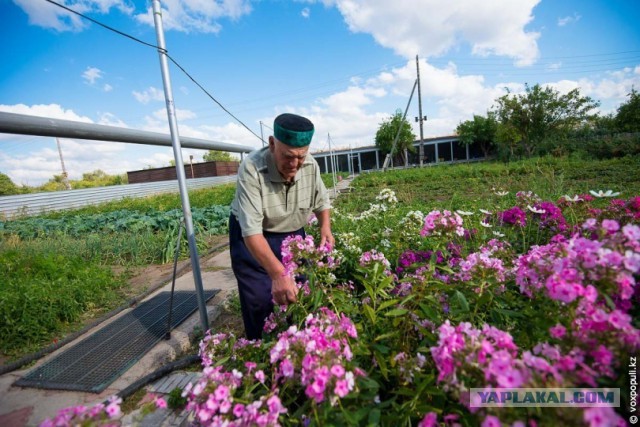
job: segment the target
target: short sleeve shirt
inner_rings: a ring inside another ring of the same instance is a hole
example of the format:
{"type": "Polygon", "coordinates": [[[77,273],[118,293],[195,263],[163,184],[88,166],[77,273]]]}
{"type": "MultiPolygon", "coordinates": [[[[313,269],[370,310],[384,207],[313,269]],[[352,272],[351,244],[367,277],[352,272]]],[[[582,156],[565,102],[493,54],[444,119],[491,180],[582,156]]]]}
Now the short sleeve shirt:
{"type": "Polygon", "coordinates": [[[231,210],[240,223],[243,237],[263,233],[263,231],[285,233],[295,231],[305,226],[309,219],[311,212],[317,213],[330,208],[328,193],[320,177],[320,170],[318,165],[311,155],[307,156],[302,166],[296,174],[292,183],[287,184],[277,170],[274,158],[268,147],[264,147],[249,154],[239,167],[235,197],[231,205],[231,210]]]}

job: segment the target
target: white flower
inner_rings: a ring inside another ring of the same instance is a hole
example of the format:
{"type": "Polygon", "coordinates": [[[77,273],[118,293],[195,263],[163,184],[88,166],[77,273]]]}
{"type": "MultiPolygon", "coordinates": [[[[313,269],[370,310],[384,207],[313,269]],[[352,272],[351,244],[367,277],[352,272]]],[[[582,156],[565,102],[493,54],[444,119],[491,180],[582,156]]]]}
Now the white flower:
{"type": "Polygon", "coordinates": [[[499,195],[497,196],[503,197],[509,194],[509,192],[507,191],[497,191],[493,194],[499,195]]]}
{"type": "Polygon", "coordinates": [[[489,210],[479,209],[480,212],[487,215],[492,215],[492,212],[488,211],[489,210]]]}
{"type": "Polygon", "coordinates": [[[456,213],[460,214],[458,215],[469,216],[474,214],[474,212],[465,211],[461,210],[456,210],[456,213]]]}
{"type": "Polygon", "coordinates": [[[614,197],[618,196],[621,192],[615,192],[615,193],[611,190],[606,190],[608,191],[604,192],[601,190],[597,191],[590,190],[590,194],[591,194],[595,197],[599,198],[608,197],[614,197]]]}
{"type": "Polygon", "coordinates": [[[583,199],[577,195],[576,195],[572,197],[568,195],[564,195],[565,200],[569,202],[574,202],[583,201],[583,199]]]}
{"type": "Polygon", "coordinates": [[[480,221],[480,225],[486,228],[492,228],[492,225],[487,223],[483,221],[480,221]]]}
{"type": "Polygon", "coordinates": [[[532,212],[538,214],[544,214],[546,211],[543,209],[538,209],[529,205],[527,205],[527,209],[532,212]]]}
{"type": "Polygon", "coordinates": [[[493,234],[498,237],[504,237],[505,235],[497,231],[493,231],[493,234]]]}

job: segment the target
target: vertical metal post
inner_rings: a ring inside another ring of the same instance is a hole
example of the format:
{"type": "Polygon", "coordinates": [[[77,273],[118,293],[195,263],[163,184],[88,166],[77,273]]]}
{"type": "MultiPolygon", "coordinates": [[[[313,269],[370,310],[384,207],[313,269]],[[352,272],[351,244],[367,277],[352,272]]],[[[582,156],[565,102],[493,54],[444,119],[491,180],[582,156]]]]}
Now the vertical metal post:
{"type": "Polygon", "coordinates": [[[420,75],[419,68],[419,64],[418,55],[416,55],[417,77],[418,94],[419,114],[420,141],[419,152],[419,164],[421,168],[423,165],[424,147],[423,143],[424,141],[423,132],[423,119],[421,97],[420,75]]]}
{"type": "Polygon", "coordinates": [[[336,182],[335,158],[334,157],[332,147],[330,134],[328,132],[328,136],[329,150],[331,163],[332,175],[333,182],[334,198],[337,197],[336,182]]]}
{"type": "Polygon", "coordinates": [[[198,306],[200,313],[201,324],[203,332],[209,330],[209,324],[205,301],[199,260],[187,187],[176,116],[169,73],[168,61],[166,54],[164,35],[162,23],[162,14],[159,0],[153,0],[153,11],[162,76],[163,80],[168,119],[170,130],[178,180],[186,231],[189,246],[192,269],[196,291],[198,306]]]}

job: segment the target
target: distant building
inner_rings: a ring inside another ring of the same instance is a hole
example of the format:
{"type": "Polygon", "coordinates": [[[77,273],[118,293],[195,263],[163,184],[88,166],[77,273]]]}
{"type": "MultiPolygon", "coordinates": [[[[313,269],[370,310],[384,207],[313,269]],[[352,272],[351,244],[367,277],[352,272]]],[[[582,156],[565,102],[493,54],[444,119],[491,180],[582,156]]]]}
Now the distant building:
{"type": "MultiPolygon", "coordinates": [[[[468,146],[460,142],[457,136],[447,136],[434,138],[424,139],[423,144],[424,149],[423,164],[477,160],[485,159],[481,150],[475,143],[468,146]]],[[[384,163],[385,157],[377,146],[368,146],[349,149],[334,150],[333,154],[336,172],[360,173],[362,171],[381,169],[384,163]]],[[[326,151],[311,153],[318,163],[322,173],[329,173],[333,171],[330,152],[326,151]]],[[[414,153],[408,152],[408,166],[419,165],[419,153],[420,141],[415,141],[413,144],[416,149],[414,153]]],[[[406,166],[396,162],[393,166],[400,167],[406,166]]]]}
{"type": "MultiPolygon", "coordinates": [[[[184,165],[186,179],[232,175],[237,174],[239,162],[231,161],[212,161],[210,162],[188,164],[184,165]]],[[[176,168],[172,166],[160,168],[148,169],[127,172],[128,180],[130,184],[135,183],[154,182],[158,181],[177,180],[176,168]]]]}

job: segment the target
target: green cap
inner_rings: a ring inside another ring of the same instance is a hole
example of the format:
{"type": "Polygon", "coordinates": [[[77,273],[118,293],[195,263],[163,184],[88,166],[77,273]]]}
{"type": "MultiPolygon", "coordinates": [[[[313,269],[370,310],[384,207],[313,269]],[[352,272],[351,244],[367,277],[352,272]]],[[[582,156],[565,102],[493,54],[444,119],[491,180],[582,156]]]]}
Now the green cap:
{"type": "Polygon", "coordinates": [[[314,124],[308,119],[301,116],[289,113],[278,115],[274,121],[274,135],[276,139],[287,145],[294,147],[304,147],[310,145],[314,132],[314,124]]]}

